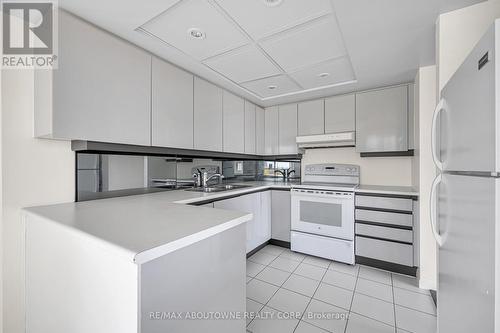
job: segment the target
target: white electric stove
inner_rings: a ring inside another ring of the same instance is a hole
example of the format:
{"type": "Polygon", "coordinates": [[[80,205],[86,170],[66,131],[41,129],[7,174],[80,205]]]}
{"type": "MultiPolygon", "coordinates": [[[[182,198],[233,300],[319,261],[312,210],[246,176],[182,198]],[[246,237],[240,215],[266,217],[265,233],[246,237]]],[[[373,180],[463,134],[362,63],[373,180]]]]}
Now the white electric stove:
{"type": "Polygon", "coordinates": [[[312,164],[305,166],[303,181],[300,185],[293,185],[291,192],[291,250],[342,262],[354,265],[354,190],[359,185],[360,169],[358,165],[338,164],[312,164]]]}

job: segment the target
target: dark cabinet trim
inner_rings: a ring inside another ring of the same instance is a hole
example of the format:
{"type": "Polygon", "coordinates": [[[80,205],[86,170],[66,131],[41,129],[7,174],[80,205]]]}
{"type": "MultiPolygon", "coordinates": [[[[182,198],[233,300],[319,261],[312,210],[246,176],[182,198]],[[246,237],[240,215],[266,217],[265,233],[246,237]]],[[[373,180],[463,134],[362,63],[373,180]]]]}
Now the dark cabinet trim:
{"type": "Polygon", "coordinates": [[[418,201],[418,196],[412,195],[404,195],[392,194],[378,193],[358,192],[355,191],[355,195],[360,196],[380,197],[388,198],[392,198],[411,199],[417,201],[418,201]]]}
{"type": "Polygon", "coordinates": [[[410,156],[414,156],[414,150],[410,150],[406,151],[398,151],[378,152],[362,152],[360,153],[360,157],[391,157],[410,156]]]}
{"type": "Polygon", "coordinates": [[[376,211],[380,212],[397,213],[402,214],[413,215],[413,212],[411,211],[395,210],[391,209],[377,208],[373,207],[355,206],[356,209],[363,210],[376,211]]]}
{"type": "Polygon", "coordinates": [[[400,241],[392,239],[378,237],[365,235],[356,233],[355,236],[358,237],[371,239],[383,241],[388,242],[396,243],[413,246],[413,243],[409,242],[400,241]]]}
{"type": "Polygon", "coordinates": [[[302,154],[280,155],[255,155],[235,153],[231,153],[216,151],[210,151],[191,149],[174,148],[151,146],[147,146],[124,144],[111,143],[79,140],[70,141],[72,150],[78,152],[109,154],[136,155],[163,156],[175,156],[185,158],[205,158],[231,160],[260,160],[293,161],[301,160],[302,154]]]}
{"type": "Polygon", "coordinates": [[[400,229],[412,231],[413,229],[412,227],[408,226],[398,225],[382,223],[369,221],[361,220],[355,220],[356,223],[370,225],[384,227],[396,229],[400,229]]]}
{"type": "Polygon", "coordinates": [[[411,276],[416,278],[417,267],[413,267],[384,261],[365,257],[355,255],[355,260],[356,264],[366,265],[369,266],[389,271],[402,274],[411,276]]]}

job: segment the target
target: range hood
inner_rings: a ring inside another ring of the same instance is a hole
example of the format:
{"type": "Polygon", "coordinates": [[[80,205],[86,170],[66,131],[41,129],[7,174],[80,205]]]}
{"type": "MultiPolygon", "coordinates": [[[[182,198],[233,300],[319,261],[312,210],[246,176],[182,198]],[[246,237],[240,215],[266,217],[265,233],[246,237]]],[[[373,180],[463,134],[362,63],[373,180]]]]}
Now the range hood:
{"type": "Polygon", "coordinates": [[[317,148],[334,147],[338,147],[355,146],[355,132],[353,131],[351,132],[347,132],[326,134],[318,135],[300,136],[296,137],[296,141],[299,148],[317,148]]]}

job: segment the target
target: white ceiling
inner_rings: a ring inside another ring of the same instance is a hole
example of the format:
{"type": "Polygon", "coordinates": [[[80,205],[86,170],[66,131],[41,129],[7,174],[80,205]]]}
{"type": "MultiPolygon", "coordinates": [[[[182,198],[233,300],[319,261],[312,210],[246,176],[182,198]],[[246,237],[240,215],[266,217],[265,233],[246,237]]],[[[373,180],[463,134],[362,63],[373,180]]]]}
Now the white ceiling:
{"type": "Polygon", "coordinates": [[[143,2],[131,0],[59,0],[59,6],[95,24],[124,38],[181,67],[236,93],[262,106],[266,106],[331,95],[386,85],[412,81],[418,67],[434,63],[434,50],[435,22],[440,13],[477,3],[481,0],[284,0],[278,6],[268,6],[269,0],[150,0],[143,2]],[[193,39],[188,31],[195,27],[205,34],[205,39],[193,39]]]}

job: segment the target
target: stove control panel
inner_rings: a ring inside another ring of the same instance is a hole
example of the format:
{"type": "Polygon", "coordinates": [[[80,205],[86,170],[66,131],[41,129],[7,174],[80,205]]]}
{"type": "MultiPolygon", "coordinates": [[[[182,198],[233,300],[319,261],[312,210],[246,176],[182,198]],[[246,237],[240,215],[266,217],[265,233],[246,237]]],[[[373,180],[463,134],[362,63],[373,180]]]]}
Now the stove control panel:
{"type": "Polygon", "coordinates": [[[310,164],[305,166],[305,175],[326,176],[340,176],[359,177],[360,173],[360,168],[358,165],[346,164],[310,164]]]}

